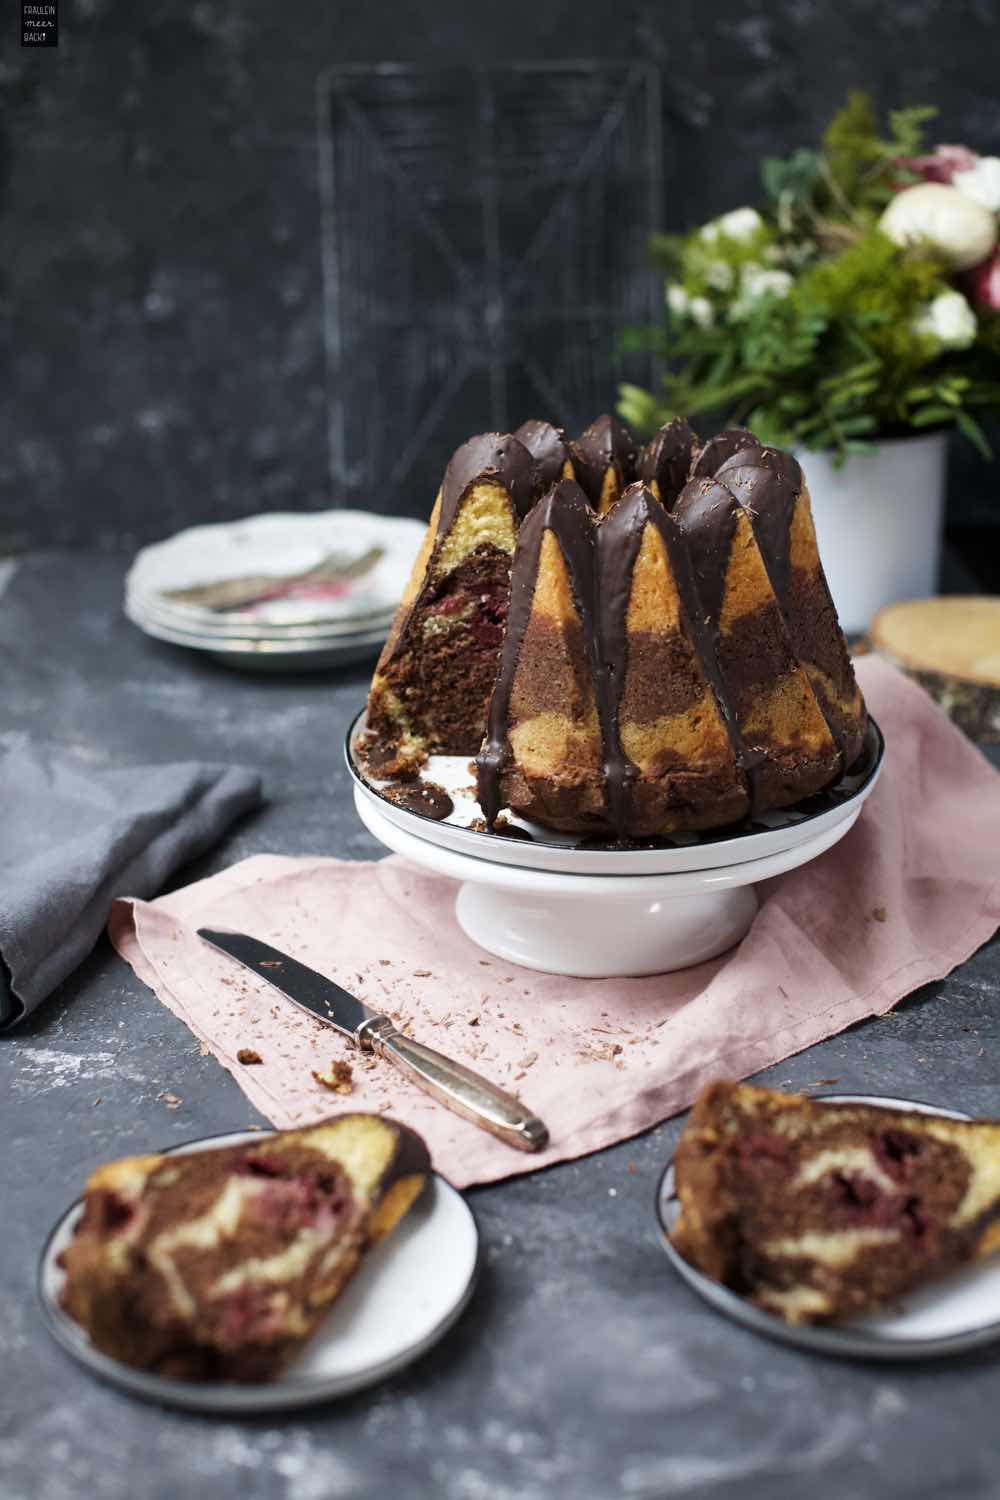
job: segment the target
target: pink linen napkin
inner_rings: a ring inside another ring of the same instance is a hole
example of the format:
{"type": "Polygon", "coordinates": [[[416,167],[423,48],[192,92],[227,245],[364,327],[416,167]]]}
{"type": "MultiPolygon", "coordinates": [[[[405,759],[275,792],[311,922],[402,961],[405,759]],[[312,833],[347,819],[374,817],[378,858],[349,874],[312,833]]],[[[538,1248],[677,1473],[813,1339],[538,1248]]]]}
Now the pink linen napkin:
{"type": "Polygon", "coordinates": [[[587,1153],[635,1134],[687,1106],[706,1080],[750,1075],[870,1015],[886,1013],[906,993],[945,974],[971,954],[1000,925],[1000,776],[915,684],[872,656],[858,662],[859,679],[888,744],[885,772],[852,831],[820,859],[758,887],[762,906],[749,934],[736,950],[683,972],[648,978],[588,980],[542,975],[489,956],[463,935],[454,918],[454,883],[418,871],[396,856],[373,862],[258,856],[153,902],[119,900],[108,928],[118,951],[235,1077],[250,1101],[278,1127],[295,1127],[347,1109],[387,1110],[425,1135],[437,1168],[458,1186],[491,1181],[587,1153]],[[446,1110],[401,1078],[389,1064],[361,1057],[341,1038],[290,1005],[262,981],[208,948],[194,934],[198,925],[238,928],[286,950],[400,1020],[405,1030],[521,1094],[551,1128],[551,1147],[537,1156],[522,1156],[446,1110]],[[352,1062],[355,1086],[350,1097],[331,1092],[312,1078],[337,1057],[352,1062]],[[258,1052],[260,1065],[238,1062],[241,1047],[258,1052]]]}

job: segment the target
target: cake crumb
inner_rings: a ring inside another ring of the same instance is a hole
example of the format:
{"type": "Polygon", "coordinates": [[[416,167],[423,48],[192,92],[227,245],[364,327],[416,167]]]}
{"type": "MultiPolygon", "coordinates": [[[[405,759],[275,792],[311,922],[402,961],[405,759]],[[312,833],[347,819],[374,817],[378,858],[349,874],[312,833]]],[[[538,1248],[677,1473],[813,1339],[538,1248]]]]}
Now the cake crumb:
{"type": "Polygon", "coordinates": [[[243,1047],[237,1051],[237,1061],[243,1065],[258,1065],[263,1063],[263,1058],[255,1049],[243,1047]]]}
{"type": "Polygon", "coordinates": [[[156,1097],[167,1104],[168,1109],[175,1110],[180,1107],[183,1101],[180,1097],[169,1091],[161,1091],[156,1097]]]}
{"type": "Polygon", "coordinates": [[[872,911],[871,915],[874,920],[881,923],[886,922],[888,914],[887,909],[883,906],[877,906],[872,911]]]}
{"type": "Polygon", "coordinates": [[[332,1061],[324,1071],[312,1070],[312,1077],[319,1084],[324,1087],[340,1094],[351,1094],[354,1089],[352,1067],[348,1062],[339,1059],[332,1061]]]}
{"type": "Polygon", "coordinates": [[[198,1049],[200,1057],[208,1057],[211,1053],[211,1049],[208,1043],[204,1040],[199,1043],[198,1049]]]}
{"type": "Polygon", "coordinates": [[[431,977],[431,971],[424,969],[414,970],[414,977],[431,977]]]}
{"type": "Polygon", "coordinates": [[[282,967],[283,960],[276,959],[274,960],[264,960],[260,961],[260,967],[269,969],[282,967]]]}

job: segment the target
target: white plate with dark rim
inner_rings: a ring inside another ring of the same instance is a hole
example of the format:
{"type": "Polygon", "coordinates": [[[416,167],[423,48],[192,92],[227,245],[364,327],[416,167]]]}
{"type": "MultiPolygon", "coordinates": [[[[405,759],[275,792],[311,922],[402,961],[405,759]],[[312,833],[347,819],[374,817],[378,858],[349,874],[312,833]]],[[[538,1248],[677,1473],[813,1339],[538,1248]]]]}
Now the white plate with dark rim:
{"type": "MultiPolygon", "coordinates": [[[[473,1293],[478,1263],[478,1230],[465,1199],[441,1177],[433,1173],[423,1194],[389,1237],[366,1255],[358,1271],[296,1360],[274,1381],[256,1384],[189,1381],[139,1371],[95,1349],[85,1331],[62,1309],[59,1299],[65,1277],[56,1260],[70,1240],[83,1207],[79,1199],[61,1216],[48,1237],[39,1263],[38,1292],[44,1317],[51,1334],[72,1357],[97,1376],[145,1400],[187,1409],[228,1414],[261,1412],[300,1407],[350,1394],[392,1375],[430,1349],[458,1319],[473,1293]]],[[[241,1131],[185,1143],[163,1153],[174,1154],[260,1141],[262,1133],[241,1131]]]]}
{"type": "Polygon", "coordinates": [[[611,843],[594,847],[592,842],[504,813],[507,822],[527,832],[529,838],[507,837],[467,826],[483,816],[475,796],[468,756],[431,756],[420,772],[420,780],[444,787],[455,807],[444,821],[396,804],[383,794],[389,784],[370,775],[357,751],[365,726],[364,710],[352,722],[346,737],[345,758],[357,790],[393,825],[444,849],[492,863],[563,874],[605,876],[666,874],[727,868],[782,853],[815,842],[838,826],[846,833],[877,783],[885,762],[885,742],[877,723],[871,718],[860,762],[833,787],[793,807],[764,814],[760,820],[727,828],[674,836],[622,848],[611,843]]]}
{"type": "MultiPolygon", "coordinates": [[[[669,1238],[681,1212],[674,1190],[673,1158],[659,1179],[655,1208],[663,1247],[675,1271],[711,1306],[754,1332],[819,1353],[840,1357],[879,1360],[910,1360],[929,1359],[969,1351],[1000,1340],[1000,1256],[953,1274],[904,1298],[894,1307],[829,1326],[789,1324],[703,1274],[682,1257],[669,1238]]],[[[827,1102],[871,1104],[965,1121],[972,1117],[962,1112],[916,1101],[876,1095],[818,1095],[827,1102]]]]}

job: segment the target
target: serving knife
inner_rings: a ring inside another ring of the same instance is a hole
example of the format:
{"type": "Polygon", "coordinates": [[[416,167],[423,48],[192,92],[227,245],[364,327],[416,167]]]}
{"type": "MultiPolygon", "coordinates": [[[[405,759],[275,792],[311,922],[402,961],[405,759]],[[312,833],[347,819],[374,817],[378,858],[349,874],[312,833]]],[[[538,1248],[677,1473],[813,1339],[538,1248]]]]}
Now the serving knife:
{"type": "Polygon", "coordinates": [[[408,1078],[447,1107],[517,1149],[529,1152],[541,1150],[550,1139],[545,1124],[517,1099],[463,1065],[400,1032],[389,1017],[365,1005],[337,983],[286,954],[249,935],[234,931],[200,928],[197,933],[203,940],[267,981],[293,1003],[351,1039],[361,1052],[374,1054],[391,1062],[408,1078]]]}

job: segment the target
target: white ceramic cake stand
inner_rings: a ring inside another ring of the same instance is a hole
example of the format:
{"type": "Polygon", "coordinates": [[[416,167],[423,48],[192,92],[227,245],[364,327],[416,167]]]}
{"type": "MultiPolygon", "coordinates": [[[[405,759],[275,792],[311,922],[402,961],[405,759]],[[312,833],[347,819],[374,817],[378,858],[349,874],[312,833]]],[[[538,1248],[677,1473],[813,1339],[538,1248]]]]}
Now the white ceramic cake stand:
{"type": "MultiPolygon", "coordinates": [[[[378,840],[419,867],[460,882],[456,904],[457,921],[468,936],[488,952],[532,969],[587,978],[661,973],[680,969],[718,955],[742,940],[757,911],[756,883],[801,866],[826,851],[851,829],[877,779],[877,769],[863,789],[815,827],[807,820],[796,829],[797,841],[790,847],[775,831],[775,852],[712,868],[678,868],[678,849],[643,850],[644,860],[657,859],[659,870],[638,875],[578,873],[579,849],[560,850],[562,869],[553,869],[552,846],[544,847],[545,869],[532,866],[539,853],[531,844],[481,837],[486,847],[503,844],[503,861],[464,853],[446,846],[448,824],[401,812],[356,778],[355,803],[363,823],[378,840]],[[514,848],[520,864],[507,863],[514,848]]],[[[767,843],[770,833],[754,834],[755,847],[767,843]]]]}

